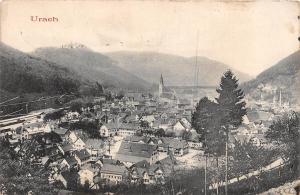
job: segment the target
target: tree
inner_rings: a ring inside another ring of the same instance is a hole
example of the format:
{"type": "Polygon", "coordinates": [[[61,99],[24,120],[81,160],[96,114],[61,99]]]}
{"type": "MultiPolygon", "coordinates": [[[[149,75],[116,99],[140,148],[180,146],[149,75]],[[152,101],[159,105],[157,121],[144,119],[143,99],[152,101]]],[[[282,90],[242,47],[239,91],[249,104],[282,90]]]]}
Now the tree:
{"type": "Polygon", "coordinates": [[[80,101],[73,101],[72,103],[71,101],[70,110],[73,112],[83,113],[82,112],[81,108],[83,107],[83,103],[80,101]]]}
{"type": "Polygon", "coordinates": [[[165,136],[165,132],[164,129],[160,128],[161,129],[156,130],[154,134],[155,136],[160,137],[161,137],[165,136]]]}
{"type": "Polygon", "coordinates": [[[277,152],[273,150],[262,147],[256,146],[254,145],[250,142],[240,143],[242,142],[235,141],[234,146],[234,148],[230,148],[229,153],[229,157],[230,155],[233,159],[229,162],[229,173],[231,177],[238,176],[248,173],[252,170],[257,170],[271,163],[273,158],[275,157],[277,152]]]}
{"type": "Polygon", "coordinates": [[[205,137],[209,130],[209,129],[213,128],[216,124],[214,120],[217,109],[217,104],[213,102],[206,97],[204,97],[197,103],[195,112],[192,115],[192,126],[197,132],[197,133],[201,135],[202,141],[204,141],[205,137]]]}
{"type": "Polygon", "coordinates": [[[29,147],[22,146],[20,150],[23,148],[26,148],[26,154],[24,150],[23,152],[24,155],[21,160],[20,157],[15,151],[8,147],[1,141],[0,146],[0,183],[3,185],[0,185],[0,191],[4,191],[8,194],[27,194],[30,190],[34,194],[55,194],[53,185],[49,185],[48,176],[49,178],[49,172],[41,166],[33,163],[30,160],[34,150],[35,145],[29,145],[29,147]]]}
{"type": "Polygon", "coordinates": [[[244,100],[243,101],[244,95],[244,94],[242,90],[238,88],[238,80],[230,70],[227,70],[221,78],[221,80],[220,87],[216,90],[219,94],[219,96],[216,100],[218,104],[218,111],[220,115],[221,117],[222,115],[221,121],[221,125],[225,126],[227,129],[229,125],[231,125],[235,127],[239,126],[242,122],[243,120],[243,116],[246,115],[246,107],[245,109],[246,104],[244,100]]]}
{"type": "Polygon", "coordinates": [[[278,145],[282,145],[280,147],[285,149],[283,155],[291,162],[292,166],[296,173],[300,174],[300,162],[299,158],[300,152],[300,124],[298,115],[294,112],[290,112],[285,114],[280,118],[276,121],[273,122],[266,133],[266,138],[274,142],[278,145]]]}

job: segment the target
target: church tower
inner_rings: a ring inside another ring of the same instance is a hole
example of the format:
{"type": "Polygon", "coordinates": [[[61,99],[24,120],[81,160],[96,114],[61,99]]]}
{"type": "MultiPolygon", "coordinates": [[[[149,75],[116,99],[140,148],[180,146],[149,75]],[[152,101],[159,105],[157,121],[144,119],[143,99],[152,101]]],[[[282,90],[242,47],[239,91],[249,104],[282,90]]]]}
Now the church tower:
{"type": "Polygon", "coordinates": [[[162,73],[161,75],[159,85],[159,87],[158,96],[161,97],[163,93],[164,84],[163,79],[162,73]]]}

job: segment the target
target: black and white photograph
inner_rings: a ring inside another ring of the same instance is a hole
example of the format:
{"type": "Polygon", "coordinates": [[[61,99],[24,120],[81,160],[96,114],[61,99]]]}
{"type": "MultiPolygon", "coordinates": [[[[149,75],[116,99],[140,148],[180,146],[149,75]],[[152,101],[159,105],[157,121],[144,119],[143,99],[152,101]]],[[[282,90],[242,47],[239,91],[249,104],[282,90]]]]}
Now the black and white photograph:
{"type": "Polygon", "coordinates": [[[232,1],[152,0],[144,1],[132,0],[0,0],[0,195],[300,195],[300,1],[286,0],[277,1],[241,0],[232,1]]]}

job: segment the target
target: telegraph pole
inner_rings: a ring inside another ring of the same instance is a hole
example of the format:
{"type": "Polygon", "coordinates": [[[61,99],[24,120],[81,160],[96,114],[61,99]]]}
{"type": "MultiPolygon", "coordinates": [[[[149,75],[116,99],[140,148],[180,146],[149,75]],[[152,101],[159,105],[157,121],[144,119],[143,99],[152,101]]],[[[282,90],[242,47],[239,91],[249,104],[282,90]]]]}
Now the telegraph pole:
{"type": "Polygon", "coordinates": [[[207,195],[207,154],[205,154],[205,182],[204,191],[205,195],[207,195]]]}
{"type": "Polygon", "coordinates": [[[26,104],[26,114],[28,114],[28,104],[26,104]]]}
{"type": "Polygon", "coordinates": [[[225,165],[226,169],[225,174],[225,195],[229,194],[228,193],[228,128],[226,128],[226,139],[225,154],[226,158],[225,161],[225,165]]]}

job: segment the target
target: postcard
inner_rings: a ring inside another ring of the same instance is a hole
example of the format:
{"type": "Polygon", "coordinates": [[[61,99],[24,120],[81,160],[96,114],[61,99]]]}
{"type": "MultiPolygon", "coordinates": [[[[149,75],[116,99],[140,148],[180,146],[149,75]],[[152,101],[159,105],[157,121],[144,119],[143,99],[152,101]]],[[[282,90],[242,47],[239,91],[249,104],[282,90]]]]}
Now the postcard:
{"type": "Polygon", "coordinates": [[[0,7],[0,194],[125,194],[162,195],[263,194],[300,194],[300,53],[299,49],[300,33],[300,7],[298,1],[166,1],[151,0],[146,1],[126,0],[121,1],[97,0],[2,0],[0,7]]]}

